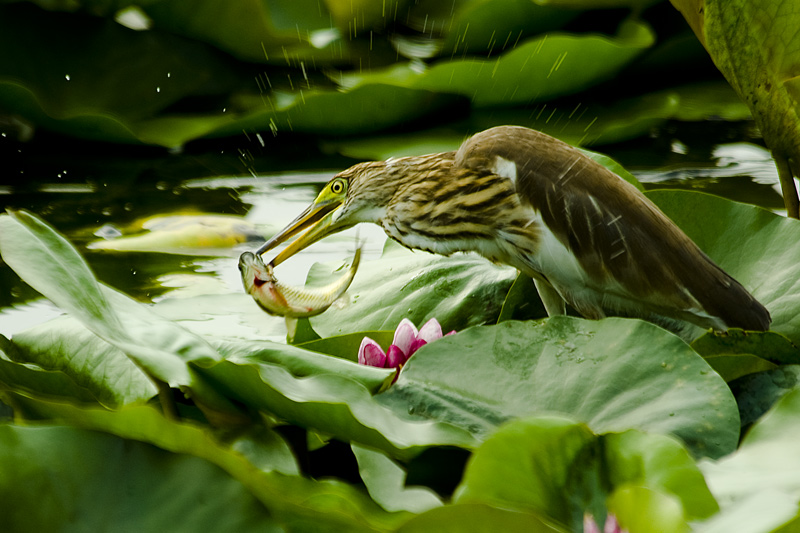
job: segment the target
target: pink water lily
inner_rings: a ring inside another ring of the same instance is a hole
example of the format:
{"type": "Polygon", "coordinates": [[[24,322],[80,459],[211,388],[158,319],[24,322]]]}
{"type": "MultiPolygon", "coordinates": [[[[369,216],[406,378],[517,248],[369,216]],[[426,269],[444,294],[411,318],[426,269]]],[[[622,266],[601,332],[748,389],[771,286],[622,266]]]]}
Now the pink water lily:
{"type": "Polygon", "coordinates": [[[627,530],[621,528],[615,516],[610,513],[606,516],[606,520],[603,529],[601,530],[594,518],[591,514],[587,513],[584,516],[584,533],[627,533],[627,530]]]}
{"type": "MultiPolygon", "coordinates": [[[[392,343],[386,352],[372,339],[366,336],[362,341],[358,353],[358,363],[371,366],[386,368],[399,368],[421,347],[428,343],[439,339],[443,337],[441,326],[435,318],[429,320],[418,330],[410,320],[405,318],[400,323],[396,329],[392,343]]],[[[452,335],[456,331],[451,331],[446,335],[452,335]]]]}

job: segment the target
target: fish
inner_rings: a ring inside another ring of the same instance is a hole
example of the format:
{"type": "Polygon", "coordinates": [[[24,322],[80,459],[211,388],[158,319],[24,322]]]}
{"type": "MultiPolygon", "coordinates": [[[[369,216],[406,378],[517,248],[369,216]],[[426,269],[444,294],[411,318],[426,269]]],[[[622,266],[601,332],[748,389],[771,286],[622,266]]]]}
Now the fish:
{"type": "Polygon", "coordinates": [[[361,247],[357,247],[351,265],[343,276],[326,286],[319,288],[306,288],[296,287],[279,282],[274,274],[272,265],[264,263],[261,256],[248,251],[241,254],[238,265],[245,290],[265,312],[271,315],[292,318],[301,318],[315,316],[325,311],[346,292],[353,280],[360,263],[361,247]]]}

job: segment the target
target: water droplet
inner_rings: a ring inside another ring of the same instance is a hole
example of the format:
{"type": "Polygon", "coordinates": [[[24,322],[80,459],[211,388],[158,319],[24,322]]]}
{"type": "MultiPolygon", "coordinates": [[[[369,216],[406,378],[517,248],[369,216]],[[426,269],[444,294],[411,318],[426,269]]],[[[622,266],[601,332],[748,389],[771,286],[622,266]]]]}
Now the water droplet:
{"type": "Polygon", "coordinates": [[[666,368],[667,367],[667,363],[666,362],[662,362],[661,365],[662,368],[666,368]]]}
{"type": "Polygon", "coordinates": [[[156,87],[156,92],[159,93],[160,93],[161,89],[160,87],[156,87]]]}
{"type": "Polygon", "coordinates": [[[66,74],[65,77],[66,81],[70,81],[71,79],[70,75],[68,74],[66,74]]]}
{"type": "Polygon", "coordinates": [[[415,412],[415,410],[414,406],[409,406],[408,410],[408,414],[412,414],[412,416],[415,412]]]}

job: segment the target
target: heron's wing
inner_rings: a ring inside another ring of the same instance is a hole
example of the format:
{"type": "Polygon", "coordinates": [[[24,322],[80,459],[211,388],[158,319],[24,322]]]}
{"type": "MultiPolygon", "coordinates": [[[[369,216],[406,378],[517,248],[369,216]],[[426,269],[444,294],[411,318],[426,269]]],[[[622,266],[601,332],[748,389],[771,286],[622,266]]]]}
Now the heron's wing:
{"type": "Polygon", "coordinates": [[[597,289],[649,305],[655,309],[663,308],[720,318],[730,327],[765,329],[769,322],[769,314],[741,285],[722,270],[648,199],[629,183],[569,145],[551,137],[527,128],[499,127],[478,134],[463,144],[456,156],[456,163],[465,166],[487,166],[502,169],[515,180],[518,195],[537,212],[546,226],[575,257],[597,289]]]}

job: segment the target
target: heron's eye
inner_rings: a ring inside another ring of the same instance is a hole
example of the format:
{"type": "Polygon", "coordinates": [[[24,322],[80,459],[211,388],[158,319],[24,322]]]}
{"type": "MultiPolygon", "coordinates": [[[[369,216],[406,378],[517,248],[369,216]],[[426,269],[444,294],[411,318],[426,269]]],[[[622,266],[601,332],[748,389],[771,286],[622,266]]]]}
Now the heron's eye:
{"type": "Polygon", "coordinates": [[[345,190],[346,184],[344,180],[340,179],[337,179],[332,182],[330,186],[330,191],[334,194],[338,194],[336,195],[342,194],[345,190]]]}

